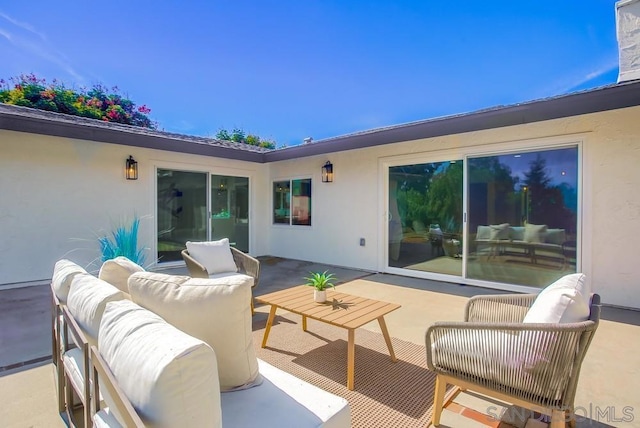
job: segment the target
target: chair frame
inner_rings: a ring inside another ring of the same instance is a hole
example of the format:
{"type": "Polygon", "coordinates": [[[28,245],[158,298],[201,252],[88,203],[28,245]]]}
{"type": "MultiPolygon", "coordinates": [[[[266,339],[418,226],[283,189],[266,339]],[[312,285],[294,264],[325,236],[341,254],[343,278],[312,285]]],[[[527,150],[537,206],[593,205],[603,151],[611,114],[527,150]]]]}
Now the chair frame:
{"type": "MultiPolygon", "coordinates": [[[[95,346],[90,346],[90,358],[92,381],[92,393],[94,397],[100,397],[100,383],[106,391],[112,402],[111,405],[117,409],[124,422],[124,426],[128,427],[143,428],[145,424],[137,413],[129,400],[119,386],[113,374],[105,360],[104,360],[95,346]]],[[[94,400],[91,409],[91,418],[101,410],[101,405],[100,400],[94,400]]]]}
{"type": "Polygon", "coordinates": [[[52,364],[53,362],[56,378],[56,385],[58,404],[58,412],[62,414],[65,412],[64,384],[64,376],[62,364],[61,365],[60,360],[62,341],[62,329],[63,327],[61,303],[57,297],[52,282],[51,287],[52,298],[51,299],[51,331],[52,353],[52,364]]]}
{"type": "Polygon", "coordinates": [[[511,294],[506,295],[482,295],[471,298],[465,307],[465,322],[439,322],[429,327],[425,336],[427,359],[427,366],[437,374],[434,398],[433,425],[438,426],[444,405],[447,384],[452,384],[463,390],[472,390],[552,417],[550,428],[564,427],[566,420],[575,425],[574,403],[581,366],[599,322],[600,314],[600,297],[597,293],[591,296],[590,314],[588,320],[583,322],[561,324],[521,323],[537,294],[522,295],[511,294]],[[491,362],[494,366],[510,371],[512,385],[493,379],[480,377],[471,373],[482,369],[473,366],[474,362],[463,355],[447,354],[435,355],[433,345],[446,334],[463,341],[471,335],[480,333],[488,336],[507,333],[518,335],[527,332],[537,339],[528,343],[527,353],[518,354],[518,349],[504,350],[512,355],[539,355],[544,352],[549,358],[545,366],[550,372],[544,377],[545,383],[541,390],[555,390],[554,396],[544,396],[532,393],[533,387],[517,375],[524,373],[522,368],[499,367],[500,362],[491,362]],[[568,379],[558,392],[552,384],[558,380],[554,372],[558,367],[568,373],[568,379]],[[549,352],[548,345],[554,352],[549,352]]]}
{"type": "MultiPolygon", "coordinates": [[[[260,273],[260,262],[255,258],[233,247],[230,247],[231,252],[235,263],[238,269],[238,272],[252,277],[253,279],[252,289],[258,285],[260,273]]],[[[190,276],[194,278],[209,278],[209,274],[205,267],[190,255],[187,249],[183,249],[181,254],[186,264],[190,276]]],[[[254,309],[253,295],[251,298],[251,309],[253,315],[254,309]]]]}

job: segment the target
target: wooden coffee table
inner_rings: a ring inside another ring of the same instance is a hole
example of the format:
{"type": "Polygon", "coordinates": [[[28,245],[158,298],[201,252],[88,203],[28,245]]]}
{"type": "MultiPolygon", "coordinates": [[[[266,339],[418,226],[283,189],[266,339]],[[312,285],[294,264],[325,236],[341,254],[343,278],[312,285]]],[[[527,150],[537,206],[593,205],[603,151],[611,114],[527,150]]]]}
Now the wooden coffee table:
{"type": "Polygon", "coordinates": [[[379,322],[392,362],[397,362],[384,318],[383,316],[401,307],[400,305],[342,293],[331,289],[327,291],[327,303],[316,303],[313,299],[313,288],[303,285],[255,297],[258,302],[271,305],[270,311],[266,325],[262,343],[262,348],[266,347],[268,336],[278,307],[288,311],[302,316],[302,330],[307,332],[307,317],[339,327],[348,329],[347,380],[348,390],[354,390],[355,352],[355,329],[375,320],[379,322]]]}

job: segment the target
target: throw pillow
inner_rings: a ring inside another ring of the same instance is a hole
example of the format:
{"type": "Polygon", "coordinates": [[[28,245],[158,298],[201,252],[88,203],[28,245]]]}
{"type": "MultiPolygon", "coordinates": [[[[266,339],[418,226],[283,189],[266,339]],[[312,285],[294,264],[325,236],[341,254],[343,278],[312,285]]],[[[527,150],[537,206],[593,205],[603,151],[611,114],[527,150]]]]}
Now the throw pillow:
{"type": "Polygon", "coordinates": [[[209,274],[229,272],[237,272],[237,267],[235,263],[231,252],[228,237],[217,241],[199,242],[186,241],[186,246],[189,253],[194,259],[204,266],[209,274]]]}
{"type": "Polygon", "coordinates": [[[540,243],[544,242],[544,238],[547,230],[547,226],[545,225],[526,224],[524,234],[524,241],[532,243],[540,243]]]}
{"type": "MultiPolygon", "coordinates": [[[[160,317],[127,300],[107,304],[100,326],[99,343],[98,349],[112,372],[118,384],[146,425],[161,427],[220,427],[222,418],[215,353],[208,345],[169,324],[160,317]]],[[[105,393],[105,400],[120,423],[124,426],[110,396],[105,393]]],[[[108,392],[103,387],[102,392],[108,392]]]]}
{"type": "Polygon", "coordinates": [[[557,245],[562,245],[566,240],[566,234],[564,229],[547,229],[544,242],[557,245]]]}
{"type": "Polygon", "coordinates": [[[477,228],[476,240],[486,240],[490,239],[491,235],[491,227],[489,226],[480,225],[477,228]]]}
{"type": "Polygon", "coordinates": [[[525,323],[571,323],[584,321],[588,319],[590,312],[590,289],[587,283],[585,274],[580,273],[575,273],[563,277],[558,280],[541,291],[528,311],[523,321],[525,323]]]}
{"type": "Polygon", "coordinates": [[[52,279],[52,285],[53,291],[58,299],[62,303],[66,303],[73,278],[78,274],[87,273],[83,268],[71,261],[66,259],[62,259],[55,263],[52,279]]]}
{"type": "Polygon", "coordinates": [[[252,338],[251,287],[253,280],[250,276],[239,274],[213,279],[201,278],[191,278],[181,283],[172,280],[170,275],[146,272],[133,274],[129,280],[129,289],[133,301],[157,314],[176,327],[190,335],[202,340],[213,348],[216,354],[221,390],[226,391],[253,386],[258,381],[258,365],[252,338]]]}
{"type": "Polygon", "coordinates": [[[107,303],[113,301],[125,299],[124,293],[112,285],[87,273],[75,276],[71,284],[67,305],[70,312],[84,334],[88,342],[92,345],[97,345],[98,333],[101,320],[107,303]]]}
{"type": "Polygon", "coordinates": [[[500,240],[509,239],[509,224],[507,223],[496,225],[490,225],[491,230],[490,231],[490,240],[500,240]]]}
{"type": "Polygon", "coordinates": [[[129,277],[134,273],[144,271],[144,268],[143,268],[129,259],[123,256],[119,256],[115,258],[105,261],[101,267],[99,273],[98,278],[103,280],[113,285],[125,293],[129,293],[127,282],[129,277]]]}

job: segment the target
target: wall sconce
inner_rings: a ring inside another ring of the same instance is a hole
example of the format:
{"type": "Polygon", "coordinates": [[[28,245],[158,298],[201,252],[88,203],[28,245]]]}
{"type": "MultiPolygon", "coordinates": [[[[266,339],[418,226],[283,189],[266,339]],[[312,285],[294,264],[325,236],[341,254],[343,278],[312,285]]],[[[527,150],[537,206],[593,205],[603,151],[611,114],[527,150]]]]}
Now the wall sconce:
{"type": "Polygon", "coordinates": [[[138,178],[138,162],[134,160],[132,156],[129,156],[129,157],[126,161],[125,175],[127,180],[137,180],[138,178]]]}
{"type": "Polygon", "coordinates": [[[322,182],[333,182],[333,166],[330,161],[327,161],[323,167],[322,165],[322,182]]]}

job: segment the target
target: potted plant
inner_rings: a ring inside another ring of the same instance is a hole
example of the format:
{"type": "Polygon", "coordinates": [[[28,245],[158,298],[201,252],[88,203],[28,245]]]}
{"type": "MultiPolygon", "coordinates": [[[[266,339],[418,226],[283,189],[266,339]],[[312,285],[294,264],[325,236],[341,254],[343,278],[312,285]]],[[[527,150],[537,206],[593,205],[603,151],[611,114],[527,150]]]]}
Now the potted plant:
{"type": "Polygon", "coordinates": [[[314,287],[314,301],[320,303],[326,302],[326,289],[330,287],[334,287],[333,281],[335,280],[335,276],[327,271],[322,272],[324,273],[318,273],[310,272],[311,276],[309,277],[304,277],[307,281],[306,285],[314,287]]]}

